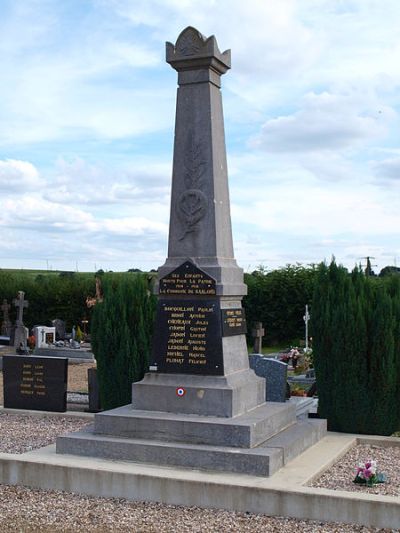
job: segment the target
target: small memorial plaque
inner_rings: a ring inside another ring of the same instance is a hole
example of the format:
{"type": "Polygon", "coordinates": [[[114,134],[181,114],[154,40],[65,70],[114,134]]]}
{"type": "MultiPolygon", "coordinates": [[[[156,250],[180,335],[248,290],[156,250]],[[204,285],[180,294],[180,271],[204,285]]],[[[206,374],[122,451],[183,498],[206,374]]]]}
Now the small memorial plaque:
{"type": "Polygon", "coordinates": [[[237,335],[246,334],[247,330],[246,321],[245,316],[244,309],[240,308],[234,308],[230,309],[221,309],[222,319],[222,323],[223,335],[224,337],[237,335]]]}
{"type": "Polygon", "coordinates": [[[59,358],[26,356],[3,356],[4,395],[4,407],[7,408],[65,412],[66,408],[68,364],[68,358],[59,358]]]}
{"type": "Polygon", "coordinates": [[[201,270],[195,265],[189,261],[187,261],[163,278],[160,279],[159,286],[159,295],[174,295],[205,296],[216,295],[216,281],[207,274],[201,270]]]}
{"type": "Polygon", "coordinates": [[[158,372],[212,375],[223,375],[223,369],[221,323],[221,317],[219,303],[214,300],[177,301],[172,300],[163,300],[158,303],[155,337],[153,345],[153,360],[158,372]]]}

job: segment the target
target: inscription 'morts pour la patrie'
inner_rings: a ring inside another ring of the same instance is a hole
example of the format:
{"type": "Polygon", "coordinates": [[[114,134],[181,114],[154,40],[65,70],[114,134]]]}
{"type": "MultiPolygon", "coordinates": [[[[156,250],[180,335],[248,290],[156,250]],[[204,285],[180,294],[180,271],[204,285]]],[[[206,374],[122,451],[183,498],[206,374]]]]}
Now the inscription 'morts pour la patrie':
{"type": "Polygon", "coordinates": [[[168,296],[172,295],[209,296],[216,295],[216,281],[195,265],[191,261],[186,261],[173,271],[159,281],[159,294],[168,296]]]}
{"type": "Polygon", "coordinates": [[[219,303],[214,300],[192,300],[180,301],[169,299],[159,302],[157,313],[157,328],[155,333],[154,352],[153,351],[154,361],[158,371],[168,373],[178,373],[223,375],[222,341],[221,334],[221,316],[219,303]]]}

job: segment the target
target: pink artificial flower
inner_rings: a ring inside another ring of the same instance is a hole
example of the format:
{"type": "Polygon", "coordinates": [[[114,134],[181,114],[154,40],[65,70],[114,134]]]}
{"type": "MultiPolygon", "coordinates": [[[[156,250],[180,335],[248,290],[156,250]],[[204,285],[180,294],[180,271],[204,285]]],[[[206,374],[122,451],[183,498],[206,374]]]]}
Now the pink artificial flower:
{"type": "Polygon", "coordinates": [[[366,468],[363,473],[365,479],[369,479],[373,475],[371,471],[371,470],[368,469],[370,468],[366,468]]]}

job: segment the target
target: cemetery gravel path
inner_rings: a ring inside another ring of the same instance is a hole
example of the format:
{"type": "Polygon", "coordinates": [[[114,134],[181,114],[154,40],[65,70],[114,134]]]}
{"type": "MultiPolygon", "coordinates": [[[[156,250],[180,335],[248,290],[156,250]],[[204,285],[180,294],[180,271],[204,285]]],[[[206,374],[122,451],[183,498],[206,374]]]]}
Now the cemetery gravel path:
{"type": "Polygon", "coordinates": [[[297,530],[303,532],[339,532],[343,533],[358,532],[362,533],[379,532],[390,532],[388,530],[349,525],[300,520],[215,510],[200,509],[195,507],[189,508],[151,503],[131,502],[121,499],[97,498],[56,491],[33,490],[14,486],[0,485],[0,528],[2,533],[15,532],[44,532],[48,533],[69,532],[132,532],[161,533],[181,532],[188,533],[232,532],[243,533],[292,532],[297,530]]]}
{"type": "MultiPolygon", "coordinates": [[[[0,533],[17,532],[44,532],[48,533],[69,532],[144,532],[148,533],[195,532],[229,532],[246,533],[291,532],[295,531],[310,532],[358,532],[363,533],[390,532],[387,530],[360,526],[321,522],[216,510],[201,509],[195,507],[189,508],[152,503],[130,502],[122,499],[93,497],[52,490],[32,489],[16,486],[0,485],[0,533]]],[[[55,441],[56,437],[63,432],[77,429],[88,423],[87,419],[70,419],[60,416],[48,416],[39,418],[34,416],[2,413],[0,417],[0,451],[8,453],[20,453],[55,441]]],[[[357,457],[349,456],[347,466],[341,471],[351,472],[357,457]]],[[[399,465],[394,464],[395,468],[400,470],[399,465]]]]}

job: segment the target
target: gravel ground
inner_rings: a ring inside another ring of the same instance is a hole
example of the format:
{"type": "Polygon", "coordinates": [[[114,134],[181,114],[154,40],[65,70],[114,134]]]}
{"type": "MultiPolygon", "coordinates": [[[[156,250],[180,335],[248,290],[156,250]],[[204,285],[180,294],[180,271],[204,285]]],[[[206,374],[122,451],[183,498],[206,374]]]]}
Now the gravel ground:
{"type": "Polygon", "coordinates": [[[73,431],[76,431],[90,423],[89,419],[79,418],[70,418],[59,416],[46,416],[42,417],[31,415],[8,414],[4,412],[0,414],[0,452],[21,454],[31,450],[46,446],[55,442],[57,436],[73,431]]]}
{"type": "Polygon", "coordinates": [[[307,532],[339,532],[343,533],[358,532],[390,532],[388,530],[319,522],[224,511],[207,510],[194,507],[188,508],[151,503],[131,502],[124,500],[89,497],[56,491],[47,491],[0,485],[0,526],[2,532],[94,532],[131,532],[164,533],[178,532],[191,533],[231,532],[244,533],[291,532],[296,531],[307,532]]]}
{"type": "MultiPolygon", "coordinates": [[[[209,510],[171,506],[153,503],[131,502],[120,499],[90,497],[57,491],[49,491],[4,485],[0,485],[0,532],[14,532],[143,532],[155,533],[174,532],[237,532],[244,533],[291,532],[297,530],[304,532],[361,532],[366,533],[391,531],[380,529],[358,526],[274,517],[216,510],[209,510]]],[[[82,427],[88,423],[87,419],[68,419],[62,416],[49,416],[43,417],[0,413],[0,452],[21,453],[54,442],[57,435],[82,427]]],[[[359,445],[356,455],[348,457],[353,450],[343,459],[350,468],[339,469],[337,464],[331,469],[338,473],[329,475],[329,483],[322,484],[320,479],[318,486],[332,487],[333,477],[337,480],[333,488],[340,488],[346,472],[351,472],[354,462],[372,453],[359,445]]],[[[379,463],[386,466],[382,459],[389,449],[371,448],[379,463]]],[[[387,471],[393,483],[397,478],[393,477],[394,473],[388,467],[387,471]]]]}
{"type": "Polygon", "coordinates": [[[400,496],[400,447],[380,447],[376,445],[366,445],[362,444],[352,448],[337,462],[320,477],[312,482],[309,486],[340,490],[385,495],[400,496]],[[356,468],[361,461],[365,462],[370,459],[377,461],[377,471],[387,474],[388,482],[381,484],[377,484],[371,487],[359,485],[353,483],[356,468]]]}

